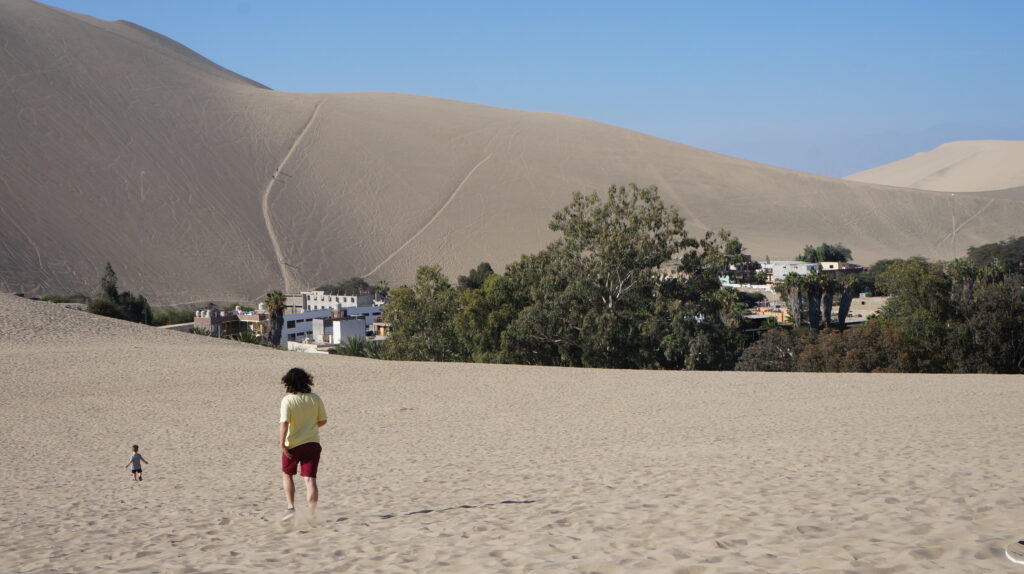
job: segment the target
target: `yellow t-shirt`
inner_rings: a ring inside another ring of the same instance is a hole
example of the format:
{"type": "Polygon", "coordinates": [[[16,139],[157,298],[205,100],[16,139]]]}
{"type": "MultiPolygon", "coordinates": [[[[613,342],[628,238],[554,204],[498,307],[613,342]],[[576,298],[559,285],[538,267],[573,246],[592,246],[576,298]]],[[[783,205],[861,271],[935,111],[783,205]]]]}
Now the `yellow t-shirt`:
{"type": "Polygon", "coordinates": [[[281,399],[280,414],[280,421],[289,423],[288,429],[285,441],[285,446],[291,448],[307,443],[320,441],[317,422],[327,420],[325,409],[321,398],[313,392],[308,393],[288,393],[281,399]]]}

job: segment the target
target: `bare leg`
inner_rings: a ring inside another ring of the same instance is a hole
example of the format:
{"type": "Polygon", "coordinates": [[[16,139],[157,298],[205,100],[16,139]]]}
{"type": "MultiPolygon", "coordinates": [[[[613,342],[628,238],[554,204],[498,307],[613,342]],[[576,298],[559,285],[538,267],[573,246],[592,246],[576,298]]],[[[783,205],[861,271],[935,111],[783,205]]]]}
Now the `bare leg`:
{"type": "Polygon", "coordinates": [[[315,477],[304,477],[306,486],[307,496],[307,500],[311,514],[314,513],[318,502],[318,489],[316,479],[315,477]]]}
{"type": "Polygon", "coordinates": [[[282,473],[284,491],[288,509],[294,509],[294,502],[295,488],[292,475],[286,473],[282,473]]]}

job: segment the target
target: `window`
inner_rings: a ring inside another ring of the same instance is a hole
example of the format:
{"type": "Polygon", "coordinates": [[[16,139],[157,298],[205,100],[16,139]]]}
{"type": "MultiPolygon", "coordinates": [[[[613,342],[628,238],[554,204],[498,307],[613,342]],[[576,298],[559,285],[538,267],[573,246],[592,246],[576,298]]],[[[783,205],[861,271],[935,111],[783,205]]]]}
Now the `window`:
{"type": "Polygon", "coordinates": [[[292,329],[295,328],[295,323],[297,323],[293,320],[294,321],[288,321],[287,323],[287,327],[288,329],[292,329]]]}

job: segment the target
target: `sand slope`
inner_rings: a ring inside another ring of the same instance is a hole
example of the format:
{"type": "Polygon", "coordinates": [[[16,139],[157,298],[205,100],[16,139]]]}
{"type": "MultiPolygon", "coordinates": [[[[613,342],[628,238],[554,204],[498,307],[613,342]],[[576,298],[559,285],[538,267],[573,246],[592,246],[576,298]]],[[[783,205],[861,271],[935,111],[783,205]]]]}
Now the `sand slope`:
{"type": "MultiPolygon", "coordinates": [[[[94,291],[105,262],[113,263],[123,287],[146,294],[156,304],[250,299],[277,287],[292,290],[359,275],[396,284],[410,279],[418,265],[438,263],[455,276],[485,260],[499,266],[549,243],[548,220],[577,191],[605,190],[612,183],[658,184],[667,200],[680,209],[694,235],[724,226],[738,235],[756,257],[792,258],[806,243],[843,242],[861,262],[898,255],[953,256],[948,196],[819,177],[735,159],[603,124],[560,115],[508,110],[432,98],[393,94],[293,94],[272,91],[217,66],[171,40],[128,23],[99,21],[25,0],[0,0],[0,289],[38,294],[94,291]]],[[[957,199],[957,249],[1019,235],[1024,205],[981,197],[957,199]]]]}
{"type": "Polygon", "coordinates": [[[1000,190],[1024,186],[1024,141],[977,140],[973,141],[957,141],[944,144],[930,151],[916,154],[910,157],[854,174],[844,178],[853,181],[940,191],[967,192],[1000,190]]]}
{"type": "Polygon", "coordinates": [[[1001,555],[1003,543],[1024,531],[1024,500],[1019,489],[1020,458],[1006,455],[1024,438],[1018,408],[1019,377],[628,372],[454,364],[395,363],[290,353],[127,324],[45,304],[0,295],[0,434],[0,481],[0,571],[5,572],[409,572],[920,572],[1005,572],[1011,566],[1001,555]],[[280,373],[298,364],[312,371],[331,420],[323,430],[320,523],[275,524],[282,508],[275,436],[280,373]],[[123,466],[134,442],[150,462],[139,485],[123,466]]]}

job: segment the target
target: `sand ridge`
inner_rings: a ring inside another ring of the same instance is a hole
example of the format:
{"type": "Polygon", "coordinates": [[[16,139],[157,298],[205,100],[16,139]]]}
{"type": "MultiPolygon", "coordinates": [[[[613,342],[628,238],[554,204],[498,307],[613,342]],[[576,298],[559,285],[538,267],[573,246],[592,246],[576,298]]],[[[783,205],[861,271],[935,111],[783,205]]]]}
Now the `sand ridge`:
{"type": "Polygon", "coordinates": [[[1003,190],[1024,186],[1024,141],[986,140],[968,140],[945,143],[930,151],[918,153],[910,157],[847,176],[847,180],[869,183],[950,192],[973,192],[1003,190]]]}
{"type": "Polygon", "coordinates": [[[1024,498],[1019,494],[1020,461],[1004,453],[1023,438],[1016,405],[1019,377],[637,372],[458,364],[401,363],[297,354],[127,324],[47,304],[0,295],[0,425],[3,435],[0,502],[0,572],[279,572],[283,568],[312,572],[904,572],[1006,572],[1001,546],[1024,530],[1024,498]],[[275,524],[282,507],[276,448],[277,377],[293,365],[311,370],[331,420],[323,429],[320,523],[275,524]],[[149,461],[143,483],[133,483],[124,466],[134,442],[149,461]]]}

